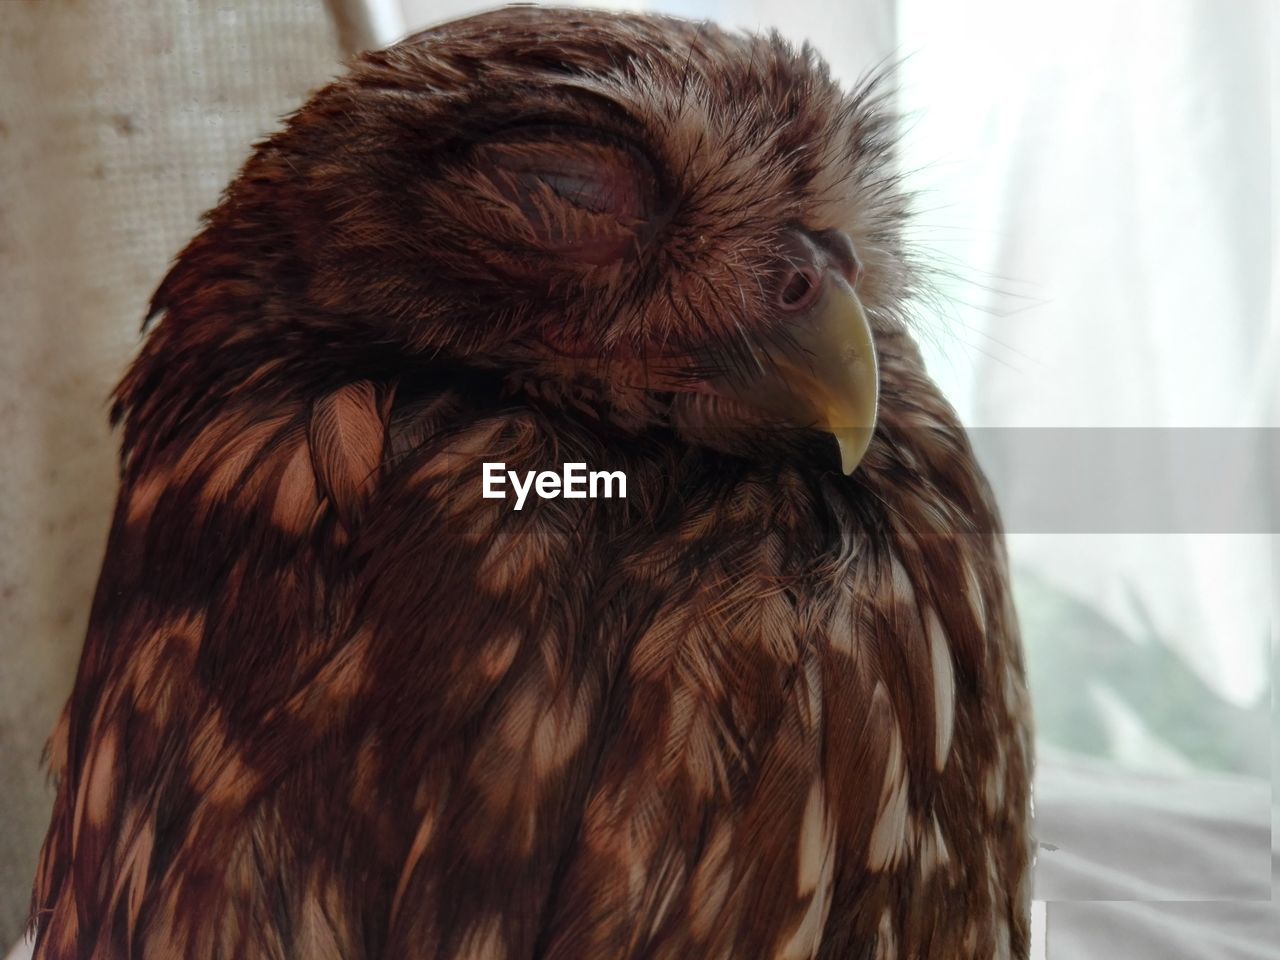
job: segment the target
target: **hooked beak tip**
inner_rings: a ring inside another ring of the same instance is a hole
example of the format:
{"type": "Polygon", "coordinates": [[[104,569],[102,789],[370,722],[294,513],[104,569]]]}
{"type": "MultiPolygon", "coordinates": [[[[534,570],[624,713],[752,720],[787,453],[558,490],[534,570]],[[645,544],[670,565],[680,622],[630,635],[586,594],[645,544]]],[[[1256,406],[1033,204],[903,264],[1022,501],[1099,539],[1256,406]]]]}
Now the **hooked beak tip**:
{"type": "Polygon", "coordinates": [[[860,427],[844,428],[834,427],[829,429],[837,443],[840,455],[842,473],[847,476],[852,475],[862,461],[870,445],[875,427],[860,427]]]}

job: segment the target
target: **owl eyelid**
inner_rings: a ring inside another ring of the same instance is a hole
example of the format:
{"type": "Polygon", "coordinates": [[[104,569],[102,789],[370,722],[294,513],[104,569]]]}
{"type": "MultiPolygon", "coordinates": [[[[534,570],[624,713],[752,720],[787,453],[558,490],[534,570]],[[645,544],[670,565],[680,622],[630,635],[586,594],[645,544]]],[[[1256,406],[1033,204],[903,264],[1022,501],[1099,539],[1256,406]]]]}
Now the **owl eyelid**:
{"type": "Polygon", "coordinates": [[[538,185],[545,185],[555,197],[593,213],[612,214],[621,219],[624,211],[639,215],[645,205],[645,197],[636,195],[636,188],[643,190],[643,184],[629,171],[616,166],[610,172],[608,162],[592,163],[590,158],[581,158],[567,152],[557,156],[553,153],[525,158],[511,156],[509,164],[501,165],[500,176],[523,191],[536,190],[538,185]]]}
{"type": "Polygon", "coordinates": [[[662,165],[630,133],[608,126],[590,126],[551,117],[546,118],[513,120],[502,126],[490,129],[486,134],[472,141],[472,150],[482,150],[488,147],[504,147],[517,148],[523,144],[553,148],[573,146],[615,151],[627,160],[652,188],[655,195],[666,194],[666,179],[662,173],[662,165]]]}
{"type": "Polygon", "coordinates": [[[618,139],[539,124],[508,130],[472,145],[465,161],[470,174],[483,178],[490,185],[484,191],[501,200],[505,210],[498,225],[510,221],[513,232],[498,239],[486,228],[492,239],[509,251],[552,261],[526,271],[507,263],[506,272],[546,272],[561,263],[571,273],[619,262],[634,256],[647,240],[657,208],[658,184],[645,157],[618,139]]]}

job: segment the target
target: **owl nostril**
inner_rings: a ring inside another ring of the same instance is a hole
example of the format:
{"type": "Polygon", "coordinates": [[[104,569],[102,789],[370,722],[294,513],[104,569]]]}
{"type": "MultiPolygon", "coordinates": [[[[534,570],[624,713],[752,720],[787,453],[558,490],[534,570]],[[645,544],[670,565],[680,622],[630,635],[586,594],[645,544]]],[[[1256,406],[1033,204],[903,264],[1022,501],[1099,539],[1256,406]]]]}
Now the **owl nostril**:
{"type": "Polygon", "coordinates": [[[821,282],[818,273],[813,267],[806,265],[792,265],[780,289],[778,297],[779,307],[788,311],[802,310],[810,306],[817,294],[821,282]]]}

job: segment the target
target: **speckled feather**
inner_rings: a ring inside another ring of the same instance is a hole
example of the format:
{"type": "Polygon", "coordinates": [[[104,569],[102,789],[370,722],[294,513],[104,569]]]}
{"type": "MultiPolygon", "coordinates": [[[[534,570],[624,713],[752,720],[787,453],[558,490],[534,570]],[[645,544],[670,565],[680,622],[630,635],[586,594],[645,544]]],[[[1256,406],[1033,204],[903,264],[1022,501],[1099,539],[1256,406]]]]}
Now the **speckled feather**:
{"type": "Polygon", "coordinates": [[[438,28],[360,60],[259,147],[155,295],[155,325],[116,397],[124,429],[121,491],[75,689],[49,748],[59,790],[32,901],[39,960],[135,958],[745,958],[993,960],[1028,956],[1030,719],[997,515],[958,421],[925,374],[904,318],[915,279],[901,239],[906,203],[892,169],[893,122],[877,80],[843,93],[811,52],[672,19],[513,8],[438,28]],[[848,230],[866,266],[859,290],[874,325],[883,386],[876,438],[855,475],[842,476],[831,440],[809,431],[763,431],[697,393],[644,389],[629,372],[658,358],[696,355],[735,370],[745,338],[770,335],[761,274],[784,223],[848,230]],[[532,501],[523,512],[480,496],[483,460],[525,471],[577,460],[628,475],[627,500],[532,501]],[[629,181],[621,217],[608,179],[601,210],[519,190],[526,164],[562,156],[539,142],[546,129],[594,144],[583,156],[629,181]]]}

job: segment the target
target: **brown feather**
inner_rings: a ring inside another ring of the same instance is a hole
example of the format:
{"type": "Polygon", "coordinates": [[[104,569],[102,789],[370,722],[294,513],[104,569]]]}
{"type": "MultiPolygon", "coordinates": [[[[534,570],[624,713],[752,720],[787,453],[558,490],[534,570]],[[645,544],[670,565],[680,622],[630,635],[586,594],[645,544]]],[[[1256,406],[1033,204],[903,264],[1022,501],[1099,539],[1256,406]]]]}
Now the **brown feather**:
{"type": "MultiPolygon", "coordinates": [[[[386,434],[386,419],[390,412],[394,391],[381,389],[369,381],[358,381],[340,386],[314,403],[308,427],[308,439],[315,476],[342,523],[349,530],[354,529],[381,465],[386,434]]],[[[300,472],[297,483],[306,482],[300,472]]]]}

